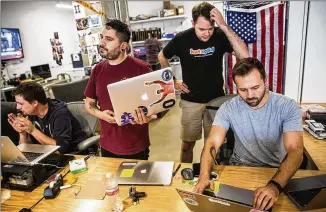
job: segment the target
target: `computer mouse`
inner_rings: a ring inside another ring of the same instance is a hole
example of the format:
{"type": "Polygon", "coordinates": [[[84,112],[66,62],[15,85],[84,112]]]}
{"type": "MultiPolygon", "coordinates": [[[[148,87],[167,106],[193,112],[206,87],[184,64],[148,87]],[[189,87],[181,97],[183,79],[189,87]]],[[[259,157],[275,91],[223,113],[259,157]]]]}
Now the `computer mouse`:
{"type": "Polygon", "coordinates": [[[24,208],[19,211],[20,212],[32,212],[32,210],[28,208],[24,208]]]}
{"type": "Polygon", "coordinates": [[[182,177],[186,180],[190,180],[194,179],[194,174],[192,169],[190,168],[184,168],[181,172],[182,177]]]}

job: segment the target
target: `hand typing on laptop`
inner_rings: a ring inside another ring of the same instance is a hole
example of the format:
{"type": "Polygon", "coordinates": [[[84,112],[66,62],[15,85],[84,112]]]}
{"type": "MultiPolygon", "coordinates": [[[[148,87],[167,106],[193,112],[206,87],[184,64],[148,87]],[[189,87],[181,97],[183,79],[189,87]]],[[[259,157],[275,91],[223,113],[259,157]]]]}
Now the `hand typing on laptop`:
{"type": "Polygon", "coordinates": [[[210,180],[210,176],[205,176],[201,175],[199,178],[197,183],[195,187],[194,188],[193,192],[199,193],[203,193],[206,188],[208,187],[212,190],[214,190],[214,184],[213,180],[210,180]]]}
{"type": "Polygon", "coordinates": [[[277,200],[280,192],[279,192],[278,188],[274,185],[269,183],[265,186],[259,188],[255,190],[254,195],[254,207],[258,209],[259,210],[266,210],[270,209],[277,200]]]}

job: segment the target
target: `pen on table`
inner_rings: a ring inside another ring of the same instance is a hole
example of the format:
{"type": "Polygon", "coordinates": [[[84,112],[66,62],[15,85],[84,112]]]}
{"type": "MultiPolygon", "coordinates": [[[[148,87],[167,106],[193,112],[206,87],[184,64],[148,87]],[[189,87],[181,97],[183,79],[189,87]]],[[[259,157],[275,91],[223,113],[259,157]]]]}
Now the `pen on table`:
{"type": "Polygon", "coordinates": [[[174,172],[173,171],[172,177],[174,177],[181,166],[181,164],[179,164],[174,172]]]}

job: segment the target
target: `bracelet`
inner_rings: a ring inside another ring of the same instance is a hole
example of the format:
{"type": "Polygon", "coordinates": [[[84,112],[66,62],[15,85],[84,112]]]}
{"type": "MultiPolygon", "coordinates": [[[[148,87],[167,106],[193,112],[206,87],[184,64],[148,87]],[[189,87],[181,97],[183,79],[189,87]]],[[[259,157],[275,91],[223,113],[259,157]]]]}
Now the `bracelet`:
{"type": "Polygon", "coordinates": [[[275,187],[276,185],[276,187],[279,191],[279,193],[282,193],[283,189],[279,183],[273,180],[271,180],[267,183],[269,184],[273,184],[275,187]]]}

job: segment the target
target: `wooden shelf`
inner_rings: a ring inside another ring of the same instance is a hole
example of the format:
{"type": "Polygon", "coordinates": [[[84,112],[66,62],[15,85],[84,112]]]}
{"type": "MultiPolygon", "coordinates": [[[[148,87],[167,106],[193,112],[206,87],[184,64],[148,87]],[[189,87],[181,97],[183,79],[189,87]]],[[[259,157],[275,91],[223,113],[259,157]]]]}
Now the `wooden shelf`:
{"type": "Polygon", "coordinates": [[[177,16],[161,17],[152,18],[144,20],[134,21],[130,21],[130,24],[136,24],[148,22],[161,21],[167,20],[178,19],[185,19],[188,17],[185,15],[177,15],[177,16]]]}
{"type": "MultiPolygon", "coordinates": [[[[146,41],[136,41],[131,43],[134,45],[141,44],[142,44],[146,41]]],[[[169,41],[173,39],[171,38],[164,38],[160,39],[157,40],[161,41],[169,41]]]]}

